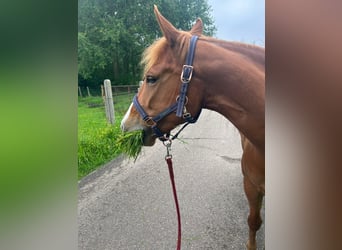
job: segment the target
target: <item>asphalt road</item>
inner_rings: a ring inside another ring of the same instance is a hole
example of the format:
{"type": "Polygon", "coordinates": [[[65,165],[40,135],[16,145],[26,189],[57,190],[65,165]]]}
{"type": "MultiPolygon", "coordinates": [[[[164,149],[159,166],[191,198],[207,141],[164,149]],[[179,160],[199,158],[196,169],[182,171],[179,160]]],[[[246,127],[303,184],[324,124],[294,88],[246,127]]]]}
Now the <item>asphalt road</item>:
{"type": "MultiPolygon", "coordinates": [[[[119,157],[83,179],[79,183],[78,219],[79,229],[79,249],[95,250],[124,249],[175,249],[177,240],[177,219],[167,167],[164,158],[167,149],[158,141],[155,146],[144,148],[136,162],[119,157]]],[[[204,109],[198,122],[187,127],[180,136],[184,142],[176,141],[172,144],[172,149],[175,178],[182,218],[182,249],[245,249],[248,233],[247,219],[248,211],[248,205],[243,191],[242,176],[240,165],[241,149],[239,134],[235,127],[219,114],[204,109]]],[[[264,224],[257,234],[258,249],[264,249],[264,224]]]]}

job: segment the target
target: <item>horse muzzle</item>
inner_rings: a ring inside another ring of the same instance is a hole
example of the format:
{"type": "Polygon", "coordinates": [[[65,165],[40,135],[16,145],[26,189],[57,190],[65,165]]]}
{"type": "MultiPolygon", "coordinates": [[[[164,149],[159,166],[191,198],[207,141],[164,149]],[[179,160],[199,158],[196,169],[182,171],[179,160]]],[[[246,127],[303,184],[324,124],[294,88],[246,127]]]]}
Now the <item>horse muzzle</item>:
{"type": "Polygon", "coordinates": [[[121,127],[122,132],[130,132],[138,130],[143,130],[143,145],[146,146],[153,146],[155,143],[157,137],[154,135],[153,131],[150,126],[147,125],[145,121],[142,120],[140,116],[133,107],[132,103],[121,122],[120,129],[121,127]]]}

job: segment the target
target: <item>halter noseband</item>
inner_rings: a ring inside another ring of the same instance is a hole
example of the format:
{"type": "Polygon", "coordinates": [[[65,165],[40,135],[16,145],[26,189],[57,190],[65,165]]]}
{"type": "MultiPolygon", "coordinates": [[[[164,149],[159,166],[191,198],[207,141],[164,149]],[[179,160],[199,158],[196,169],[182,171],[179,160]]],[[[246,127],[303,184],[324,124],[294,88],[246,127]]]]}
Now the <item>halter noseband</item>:
{"type": "Polygon", "coordinates": [[[191,80],[193,72],[193,65],[192,67],[195,52],[196,44],[199,36],[192,36],[190,40],[189,49],[186,59],[186,63],[183,67],[181,75],[181,80],[182,84],[180,90],[180,92],[177,98],[175,103],[154,117],[149,116],[145,111],[141,105],[138,100],[137,93],[133,99],[133,104],[141,116],[148,126],[150,126],[156,136],[162,141],[166,139],[164,134],[158,129],[157,124],[158,122],[170,114],[176,111],[176,116],[185,119],[186,123],[183,127],[173,138],[174,139],[178,136],[179,132],[189,124],[196,122],[200,114],[200,112],[194,117],[187,111],[185,106],[187,102],[187,93],[188,85],[191,80]]]}

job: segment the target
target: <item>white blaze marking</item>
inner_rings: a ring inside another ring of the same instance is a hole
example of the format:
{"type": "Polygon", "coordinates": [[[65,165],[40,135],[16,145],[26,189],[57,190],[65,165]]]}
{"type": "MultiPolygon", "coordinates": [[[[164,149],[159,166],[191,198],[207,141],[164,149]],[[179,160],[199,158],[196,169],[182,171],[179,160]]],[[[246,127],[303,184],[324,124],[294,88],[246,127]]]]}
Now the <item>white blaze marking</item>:
{"type": "Polygon", "coordinates": [[[127,120],[130,114],[132,106],[133,106],[133,104],[132,102],[129,108],[125,114],[121,122],[121,125],[120,126],[122,131],[125,131],[125,123],[127,120]]]}
{"type": "Polygon", "coordinates": [[[132,102],[129,108],[123,118],[121,122],[121,123],[120,127],[122,131],[127,132],[136,130],[140,130],[143,129],[143,126],[139,124],[140,123],[133,125],[135,126],[127,127],[125,124],[129,118],[131,112],[132,106],[133,108],[133,104],[132,102]]]}

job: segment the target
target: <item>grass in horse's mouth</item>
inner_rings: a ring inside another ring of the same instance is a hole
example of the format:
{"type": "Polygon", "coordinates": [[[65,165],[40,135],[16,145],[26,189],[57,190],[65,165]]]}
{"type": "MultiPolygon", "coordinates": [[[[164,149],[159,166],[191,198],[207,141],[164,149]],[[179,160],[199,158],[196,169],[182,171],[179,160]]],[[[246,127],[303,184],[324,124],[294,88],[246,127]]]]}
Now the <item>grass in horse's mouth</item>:
{"type": "Polygon", "coordinates": [[[129,158],[134,158],[134,160],[136,160],[141,151],[143,144],[143,130],[138,130],[136,131],[122,133],[118,141],[117,142],[117,147],[121,149],[129,158]]]}

